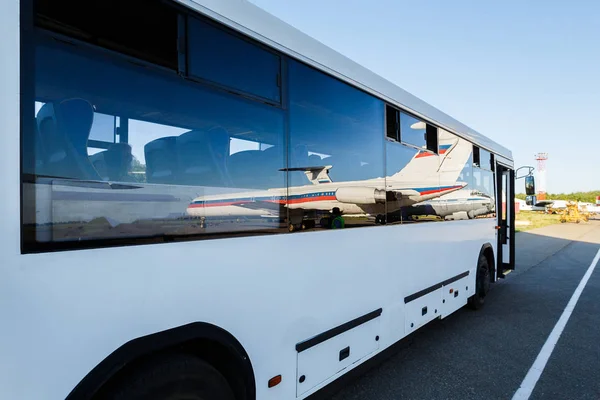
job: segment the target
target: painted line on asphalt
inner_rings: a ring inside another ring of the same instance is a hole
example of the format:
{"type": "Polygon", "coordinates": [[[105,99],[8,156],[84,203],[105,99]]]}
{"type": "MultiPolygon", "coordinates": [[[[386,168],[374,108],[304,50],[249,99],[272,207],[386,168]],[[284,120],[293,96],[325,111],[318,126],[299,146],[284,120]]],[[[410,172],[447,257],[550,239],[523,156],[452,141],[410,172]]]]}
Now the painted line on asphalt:
{"type": "Polygon", "coordinates": [[[511,400],[525,400],[529,399],[565,327],[584,289],[600,258],[600,248],[573,294],[562,314],[546,341],[537,357],[521,384],[519,388],[515,393],[511,400]]]}

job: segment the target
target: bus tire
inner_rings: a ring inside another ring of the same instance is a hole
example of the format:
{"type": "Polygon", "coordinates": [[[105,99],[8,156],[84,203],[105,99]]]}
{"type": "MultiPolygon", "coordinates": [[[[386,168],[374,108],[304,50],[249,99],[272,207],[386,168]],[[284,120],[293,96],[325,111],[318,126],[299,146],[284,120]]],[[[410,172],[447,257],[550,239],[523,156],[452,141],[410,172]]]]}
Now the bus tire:
{"type": "Polygon", "coordinates": [[[486,295],[489,291],[490,286],[491,282],[490,275],[490,270],[487,259],[484,254],[481,254],[478,261],[478,265],[476,271],[476,275],[475,294],[468,299],[468,304],[471,309],[477,310],[481,308],[484,304],[486,295]]]}
{"type": "Polygon", "coordinates": [[[176,354],[151,361],[140,366],[120,382],[104,399],[117,400],[156,400],[182,398],[189,398],[235,400],[233,392],[227,381],[222,374],[208,363],[197,357],[184,354],[176,354]]]}

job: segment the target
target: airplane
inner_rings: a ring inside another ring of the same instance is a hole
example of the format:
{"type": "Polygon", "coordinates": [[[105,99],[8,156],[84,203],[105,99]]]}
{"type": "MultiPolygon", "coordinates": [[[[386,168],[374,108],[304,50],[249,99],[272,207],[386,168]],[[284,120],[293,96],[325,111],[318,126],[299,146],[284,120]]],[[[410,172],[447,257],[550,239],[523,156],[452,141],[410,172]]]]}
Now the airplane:
{"type": "Polygon", "coordinates": [[[460,174],[470,157],[472,146],[468,142],[440,129],[439,157],[424,150],[418,151],[404,168],[390,176],[357,181],[333,182],[328,174],[333,165],[284,168],[279,171],[303,171],[310,183],[306,185],[233,193],[225,195],[210,195],[197,197],[188,205],[186,213],[190,216],[203,218],[220,217],[257,217],[277,219],[286,214],[285,209],[289,210],[290,219],[288,229],[294,231],[303,225],[306,220],[316,222],[320,215],[326,214],[337,207],[344,216],[367,215],[377,223],[384,224],[386,214],[463,189],[468,183],[458,181],[460,174]]]}
{"type": "Polygon", "coordinates": [[[431,215],[439,216],[445,220],[457,220],[472,219],[481,216],[491,214],[495,212],[495,199],[491,196],[480,191],[466,188],[436,198],[422,202],[403,210],[403,218],[418,219],[420,216],[431,215]]]}
{"type": "Polygon", "coordinates": [[[552,205],[553,201],[548,200],[544,200],[538,201],[536,196],[527,196],[525,201],[520,200],[520,209],[523,211],[546,211],[547,207],[552,205]]]}

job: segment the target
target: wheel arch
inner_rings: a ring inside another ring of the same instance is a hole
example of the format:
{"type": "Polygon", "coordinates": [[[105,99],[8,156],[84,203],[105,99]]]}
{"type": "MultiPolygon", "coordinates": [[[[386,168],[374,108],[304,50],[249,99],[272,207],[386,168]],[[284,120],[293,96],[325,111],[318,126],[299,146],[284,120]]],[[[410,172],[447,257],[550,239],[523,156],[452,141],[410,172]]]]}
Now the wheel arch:
{"type": "Polygon", "coordinates": [[[211,324],[200,322],[195,322],[133,339],[116,349],[92,369],[67,396],[66,400],[94,399],[112,382],[126,376],[130,370],[140,363],[159,355],[170,352],[183,352],[198,355],[203,358],[209,353],[219,358],[225,355],[225,359],[234,363],[230,365],[214,366],[225,375],[240,400],[254,400],[256,396],[255,377],[252,365],[248,355],[242,345],[232,334],[221,328],[211,324]]]}
{"type": "Polygon", "coordinates": [[[482,255],[486,258],[490,272],[491,281],[494,282],[497,280],[496,271],[496,267],[494,251],[493,246],[488,242],[481,247],[480,252],[478,256],[478,260],[482,255]]]}

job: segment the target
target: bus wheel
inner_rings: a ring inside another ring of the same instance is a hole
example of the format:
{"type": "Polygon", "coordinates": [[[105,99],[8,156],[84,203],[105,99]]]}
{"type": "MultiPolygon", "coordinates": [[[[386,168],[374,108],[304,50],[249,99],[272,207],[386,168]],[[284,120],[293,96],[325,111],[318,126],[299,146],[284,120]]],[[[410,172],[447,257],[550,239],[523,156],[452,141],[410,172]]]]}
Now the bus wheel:
{"type": "Polygon", "coordinates": [[[490,277],[490,272],[487,259],[483,254],[479,256],[478,265],[476,272],[476,277],[475,294],[468,299],[468,304],[470,308],[476,310],[481,308],[484,304],[486,295],[489,291],[490,286],[491,282],[490,277]]]}
{"type": "Polygon", "coordinates": [[[169,357],[158,359],[153,362],[145,364],[135,371],[124,380],[120,380],[121,384],[108,394],[107,399],[116,400],[208,399],[235,400],[233,392],[224,376],[209,364],[196,357],[185,355],[174,355],[169,357]]]}

